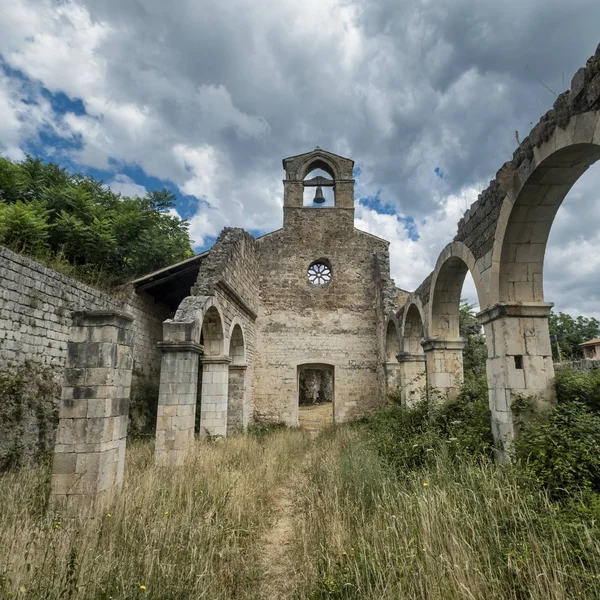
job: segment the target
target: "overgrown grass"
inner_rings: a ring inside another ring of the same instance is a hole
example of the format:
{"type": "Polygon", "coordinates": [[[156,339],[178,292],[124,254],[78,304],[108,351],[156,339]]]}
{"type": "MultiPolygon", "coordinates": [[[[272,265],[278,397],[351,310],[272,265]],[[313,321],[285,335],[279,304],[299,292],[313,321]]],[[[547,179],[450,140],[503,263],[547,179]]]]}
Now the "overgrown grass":
{"type": "Polygon", "coordinates": [[[272,492],[287,476],[291,467],[305,451],[309,442],[300,432],[286,431],[271,435],[267,444],[249,436],[234,436],[225,443],[198,442],[185,467],[169,469],[154,467],[151,443],[136,444],[128,450],[124,491],[99,519],[66,521],[46,509],[49,476],[46,470],[17,471],[5,474],[0,480],[0,598],[6,596],[46,599],[73,598],[106,599],[110,598],[207,599],[255,598],[262,574],[257,541],[261,533],[271,522],[272,492]]]}
{"type": "MultiPolygon", "coordinates": [[[[297,597],[310,599],[333,598],[413,599],[494,598],[568,599],[600,597],[600,532],[593,516],[569,518],[539,490],[523,486],[517,469],[498,467],[488,461],[477,462],[437,448],[428,463],[398,478],[390,465],[384,462],[360,430],[341,429],[334,434],[320,439],[298,500],[302,518],[298,520],[296,554],[302,582],[297,597]]],[[[572,507],[585,501],[573,495],[572,507]]]]}
{"type": "Polygon", "coordinates": [[[469,381],[456,401],[439,404],[427,399],[410,410],[394,404],[359,424],[327,430],[315,440],[280,425],[252,427],[248,436],[234,436],[222,442],[198,442],[184,468],[154,467],[151,442],[131,444],[128,453],[124,491],[100,518],[67,522],[46,507],[50,473],[45,469],[13,471],[0,477],[0,596],[48,599],[60,598],[106,600],[113,598],[198,599],[324,598],[391,600],[405,598],[429,600],[448,599],[565,600],[575,598],[600,598],[600,424],[593,392],[584,398],[572,389],[595,389],[587,379],[565,377],[558,407],[523,426],[512,466],[493,463],[485,387],[475,378],[469,381]],[[270,527],[281,544],[280,552],[261,547],[270,527]],[[276,561],[285,558],[271,569],[265,558],[276,561]]]}

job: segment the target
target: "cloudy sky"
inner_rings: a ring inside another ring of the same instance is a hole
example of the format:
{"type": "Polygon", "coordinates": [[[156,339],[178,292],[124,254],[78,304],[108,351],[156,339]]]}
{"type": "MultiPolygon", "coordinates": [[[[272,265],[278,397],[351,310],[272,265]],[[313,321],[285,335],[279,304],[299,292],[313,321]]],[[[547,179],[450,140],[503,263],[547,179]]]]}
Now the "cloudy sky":
{"type": "MultiPolygon", "coordinates": [[[[600,43],[600,2],[594,0],[226,0],[0,0],[0,153],[16,160],[30,152],[99,177],[122,194],[143,194],[145,190],[167,186],[178,193],[178,212],[188,220],[197,251],[209,247],[224,226],[240,226],[258,235],[282,226],[282,158],[321,147],[356,160],[357,197],[356,226],[391,241],[392,274],[399,286],[412,291],[432,269],[439,252],[455,235],[457,221],[516,147],[515,131],[523,138],[600,43]]],[[[580,179],[561,208],[551,234],[545,269],[546,298],[563,311],[600,316],[600,165],[595,165],[580,179]]],[[[467,284],[465,294],[476,301],[472,287],[467,284]]]]}

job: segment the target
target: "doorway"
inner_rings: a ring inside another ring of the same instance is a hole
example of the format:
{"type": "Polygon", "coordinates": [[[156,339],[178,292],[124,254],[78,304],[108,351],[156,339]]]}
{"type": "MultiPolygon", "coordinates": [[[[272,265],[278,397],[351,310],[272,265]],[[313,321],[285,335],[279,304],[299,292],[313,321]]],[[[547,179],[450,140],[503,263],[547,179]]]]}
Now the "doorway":
{"type": "Polygon", "coordinates": [[[316,435],[320,431],[334,423],[334,403],[335,387],[334,366],[325,364],[307,364],[298,366],[298,420],[301,427],[316,435]]]}

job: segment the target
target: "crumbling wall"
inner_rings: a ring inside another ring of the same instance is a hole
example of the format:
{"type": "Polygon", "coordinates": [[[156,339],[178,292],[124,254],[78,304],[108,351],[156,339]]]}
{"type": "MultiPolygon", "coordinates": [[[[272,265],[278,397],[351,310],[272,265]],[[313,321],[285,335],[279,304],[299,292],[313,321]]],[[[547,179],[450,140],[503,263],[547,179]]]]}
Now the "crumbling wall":
{"type": "Polygon", "coordinates": [[[233,320],[241,326],[244,338],[246,365],[243,383],[240,383],[241,375],[236,377],[232,393],[239,394],[239,385],[243,386],[244,405],[241,414],[232,415],[231,423],[238,427],[241,422],[244,427],[251,417],[253,410],[253,388],[256,336],[255,322],[257,315],[259,299],[258,250],[257,243],[254,237],[240,228],[225,228],[211,249],[208,256],[201,266],[196,283],[192,289],[192,295],[197,296],[215,297],[223,311],[224,337],[230,336],[233,320]]]}
{"type": "Polygon", "coordinates": [[[152,376],[157,375],[160,368],[160,356],[156,344],[162,337],[162,322],[168,315],[168,309],[148,296],[134,293],[132,289],[126,288],[119,289],[118,296],[112,296],[43,266],[34,261],[0,246],[0,369],[5,370],[29,360],[41,365],[53,367],[60,373],[65,364],[72,311],[112,309],[126,312],[135,318],[133,327],[135,338],[134,371],[152,376]]]}
{"type": "MultiPolygon", "coordinates": [[[[535,166],[534,155],[534,148],[539,148],[542,143],[548,141],[557,128],[565,129],[572,116],[586,112],[600,110],[600,44],[594,55],[587,62],[586,66],[577,71],[571,81],[571,88],[558,96],[551,110],[544,114],[528,135],[514,152],[512,159],[504,164],[486,189],[479,196],[477,200],[465,213],[459,223],[455,241],[464,242],[470,249],[477,260],[491,253],[494,242],[502,201],[516,176],[524,181],[535,166]]],[[[482,265],[482,272],[488,265],[482,265]]]]}

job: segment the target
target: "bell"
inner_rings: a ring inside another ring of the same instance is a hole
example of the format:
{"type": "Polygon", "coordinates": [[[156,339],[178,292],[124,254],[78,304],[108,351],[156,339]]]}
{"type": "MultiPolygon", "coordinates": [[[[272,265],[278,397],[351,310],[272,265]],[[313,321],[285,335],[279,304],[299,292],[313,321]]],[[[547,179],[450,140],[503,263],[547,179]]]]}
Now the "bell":
{"type": "Polygon", "coordinates": [[[324,198],[321,186],[317,186],[316,192],[315,195],[313,202],[317,204],[320,204],[325,202],[325,198],[324,198]]]}

